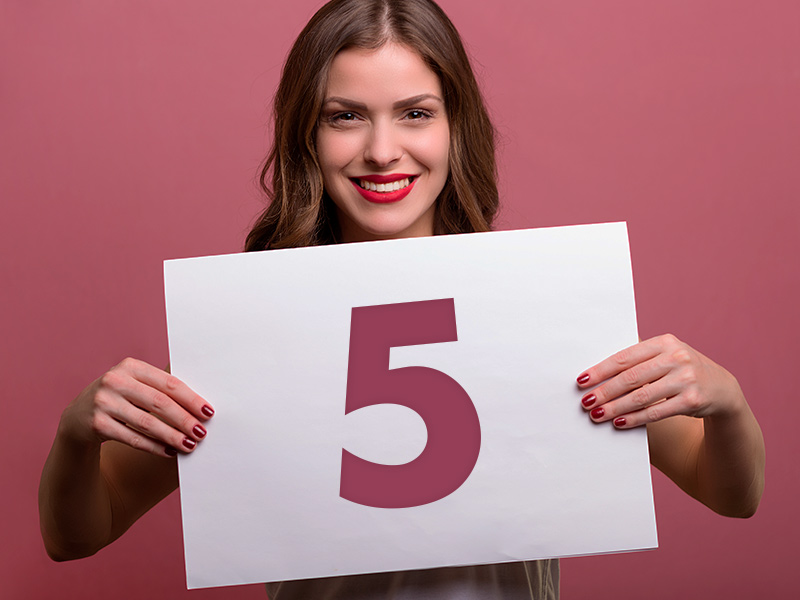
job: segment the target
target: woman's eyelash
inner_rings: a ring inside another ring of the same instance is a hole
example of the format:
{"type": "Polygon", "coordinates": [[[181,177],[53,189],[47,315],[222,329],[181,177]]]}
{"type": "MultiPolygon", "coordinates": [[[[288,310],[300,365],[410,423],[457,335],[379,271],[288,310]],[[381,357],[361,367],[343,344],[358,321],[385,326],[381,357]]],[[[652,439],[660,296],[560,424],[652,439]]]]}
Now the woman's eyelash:
{"type": "Polygon", "coordinates": [[[432,118],[433,114],[429,111],[421,109],[413,109],[406,112],[406,117],[410,117],[413,120],[418,120],[424,118],[432,118]]]}
{"type": "Polygon", "coordinates": [[[334,123],[341,122],[350,122],[356,120],[357,116],[356,114],[350,111],[343,111],[345,112],[336,113],[327,118],[329,121],[334,123]]]}

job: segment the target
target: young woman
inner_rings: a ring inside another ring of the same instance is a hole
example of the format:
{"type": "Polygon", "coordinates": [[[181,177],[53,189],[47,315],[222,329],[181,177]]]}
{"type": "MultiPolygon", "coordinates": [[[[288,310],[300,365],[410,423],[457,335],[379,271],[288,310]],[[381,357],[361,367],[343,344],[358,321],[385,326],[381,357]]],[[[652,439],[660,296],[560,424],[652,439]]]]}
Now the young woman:
{"type": "MultiPolygon", "coordinates": [[[[457,31],[432,0],[332,0],[315,15],[298,38],[286,62],[275,102],[275,141],[262,172],[262,185],[272,201],[247,238],[246,251],[489,230],[497,207],[493,130],[457,31]]],[[[207,436],[206,423],[215,415],[211,404],[169,373],[137,360],[128,358],[87,387],[65,410],[41,479],[39,503],[43,538],[50,556],[59,561],[91,555],[121,535],[135,520],[177,487],[176,452],[190,453],[207,436]]],[[[688,493],[721,514],[744,517],[755,512],[763,488],[764,450],[761,432],[733,375],[669,334],[626,348],[577,376],[577,386],[588,390],[581,401],[589,419],[622,429],[647,425],[652,463],[688,493]]],[[[300,581],[267,586],[271,598],[558,598],[558,564],[556,560],[300,581]]]]}

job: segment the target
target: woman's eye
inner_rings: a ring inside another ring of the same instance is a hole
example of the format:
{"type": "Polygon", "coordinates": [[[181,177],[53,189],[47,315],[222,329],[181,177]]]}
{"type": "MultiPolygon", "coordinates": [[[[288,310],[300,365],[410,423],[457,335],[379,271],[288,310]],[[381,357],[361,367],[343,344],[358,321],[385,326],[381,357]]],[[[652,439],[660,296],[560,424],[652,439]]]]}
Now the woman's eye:
{"type": "Polygon", "coordinates": [[[407,117],[411,120],[418,120],[430,117],[431,116],[427,111],[419,110],[412,110],[407,113],[407,117]]]}
{"type": "Polygon", "coordinates": [[[352,112],[345,111],[343,112],[335,113],[322,117],[321,121],[333,126],[339,126],[344,127],[357,122],[359,118],[357,114],[352,112]]]}

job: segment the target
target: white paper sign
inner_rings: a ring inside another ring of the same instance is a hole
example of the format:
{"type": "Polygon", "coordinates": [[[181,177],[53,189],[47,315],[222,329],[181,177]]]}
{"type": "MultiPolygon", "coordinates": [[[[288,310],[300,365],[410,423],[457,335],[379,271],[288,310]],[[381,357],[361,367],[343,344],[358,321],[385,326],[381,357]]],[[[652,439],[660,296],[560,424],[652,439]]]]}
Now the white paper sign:
{"type": "Polygon", "coordinates": [[[582,409],[575,378],[586,368],[638,340],[626,225],[608,224],[423,238],[175,260],[164,263],[172,371],[212,403],[217,411],[198,450],[179,461],[187,576],[189,588],[648,549],[657,545],[645,429],[617,431],[609,424],[594,425],[582,409]],[[380,305],[403,305],[398,308],[368,309],[380,305]]]}

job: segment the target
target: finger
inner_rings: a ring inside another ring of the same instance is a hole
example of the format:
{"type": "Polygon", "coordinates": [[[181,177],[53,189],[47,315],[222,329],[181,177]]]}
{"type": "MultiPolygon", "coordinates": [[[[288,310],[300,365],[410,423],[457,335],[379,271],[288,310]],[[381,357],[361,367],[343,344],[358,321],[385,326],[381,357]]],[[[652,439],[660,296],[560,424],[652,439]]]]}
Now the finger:
{"type": "Polygon", "coordinates": [[[192,450],[194,444],[206,436],[206,430],[197,418],[186,410],[171,397],[156,388],[140,382],[135,376],[144,374],[146,380],[148,374],[155,378],[156,368],[132,359],[127,359],[117,367],[104,374],[100,381],[101,389],[97,401],[107,404],[106,411],[116,418],[149,435],[173,445],[178,441],[184,449],[192,450]],[[129,410],[127,405],[131,405],[137,410],[129,410]],[[180,438],[175,437],[182,432],[180,438]]]}
{"type": "Polygon", "coordinates": [[[215,411],[205,399],[194,391],[177,377],[142,361],[134,359],[126,359],[119,365],[128,371],[133,378],[147,386],[154,388],[172,399],[198,419],[204,421],[212,417],[215,411]]]}
{"type": "Polygon", "coordinates": [[[132,447],[160,457],[173,457],[178,453],[173,447],[160,443],[133,429],[118,421],[106,414],[100,414],[97,419],[102,422],[97,424],[97,428],[102,430],[103,439],[118,441],[132,447]]]}
{"type": "Polygon", "coordinates": [[[641,363],[637,364],[618,374],[598,387],[585,394],[581,400],[582,405],[585,410],[593,410],[605,404],[635,391],[637,392],[636,400],[646,396],[642,390],[643,386],[659,381],[670,372],[670,365],[658,354],[657,356],[641,363]]]}
{"type": "MultiPolygon", "coordinates": [[[[116,401],[106,402],[105,413],[112,418],[129,429],[149,439],[186,452],[191,452],[196,446],[198,440],[193,436],[174,428],[149,412],[138,407],[127,398],[122,396],[117,396],[116,401]]],[[[200,435],[196,437],[205,437],[205,430],[201,427],[200,435]]],[[[187,417],[193,420],[188,413],[187,417]]]]}
{"type": "Polygon", "coordinates": [[[650,405],[643,409],[615,417],[613,420],[614,427],[620,429],[628,429],[644,425],[679,415],[687,414],[687,402],[682,393],[678,395],[650,405]]]}
{"type": "MultiPolygon", "coordinates": [[[[177,430],[195,441],[199,441],[205,437],[207,432],[205,428],[199,420],[169,396],[154,388],[133,379],[127,379],[125,388],[120,391],[124,398],[146,415],[158,417],[156,421],[177,430]]],[[[150,419],[145,419],[146,423],[150,423],[150,419]]]]}
{"type": "Polygon", "coordinates": [[[652,383],[645,384],[625,395],[591,409],[589,413],[592,420],[599,423],[616,419],[648,408],[680,393],[680,386],[671,377],[664,377],[652,383]]]}
{"type": "Polygon", "coordinates": [[[677,341],[674,336],[668,335],[655,337],[626,348],[614,354],[582,373],[577,379],[578,387],[585,388],[595,386],[610,378],[615,376],[636,365],[653,358],[662,352],[666,344],[673,340],[677,341]]]}

